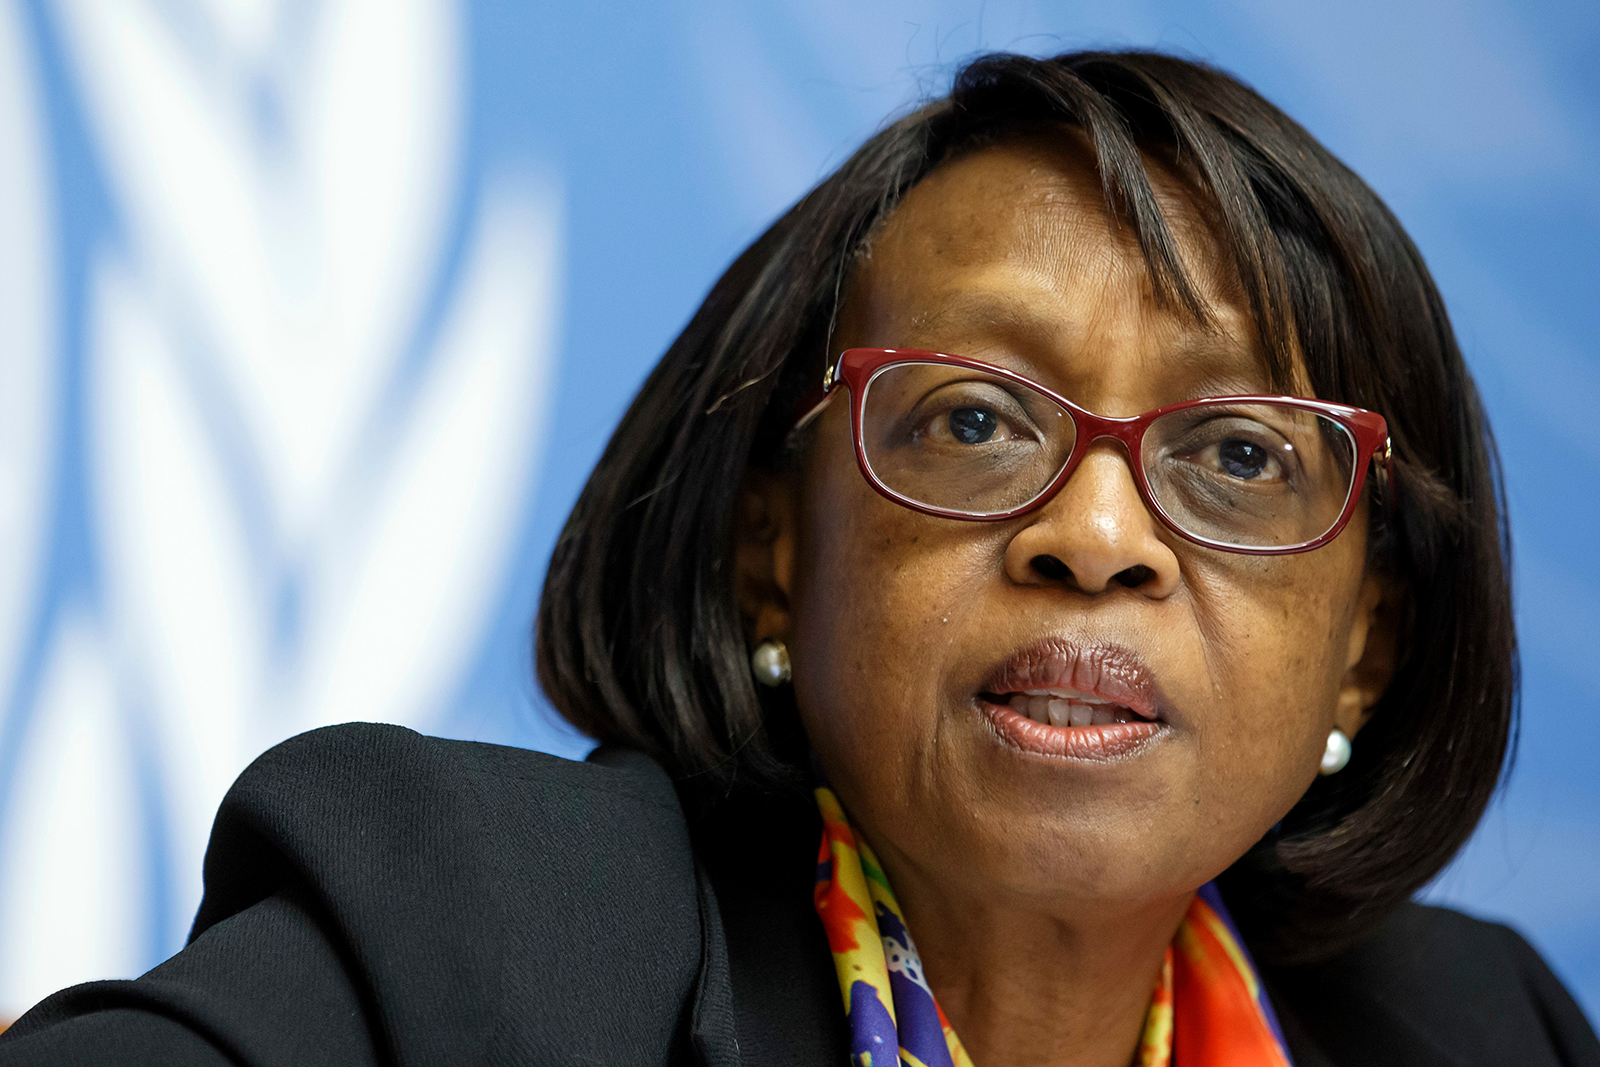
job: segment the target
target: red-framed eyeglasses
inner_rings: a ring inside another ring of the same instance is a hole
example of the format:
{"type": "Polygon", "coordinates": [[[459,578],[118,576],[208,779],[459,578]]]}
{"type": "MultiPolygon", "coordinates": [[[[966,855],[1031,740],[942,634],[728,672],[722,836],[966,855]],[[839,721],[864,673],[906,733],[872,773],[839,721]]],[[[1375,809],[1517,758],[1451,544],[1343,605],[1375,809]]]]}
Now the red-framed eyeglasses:
{"type": "Polygon", "coordinates": [[[1169,528],[1192,543],[1232,552],[1271,555],[1310,551],[1339,535],[1357,507],[1369,464],[1377,462],[1383,484],[1392,484],[1392,460],[1386,420],[1374,412],[1342,404],[1284,396],[1222,396],[1188,400],[1128,418],[1096,415],[1022,375],[978,360],[928,351],[854,347],[844,352],[802,404],[795,430],[814,420],[843,384],[850,393],[852,438],[860,470],[876,491],[899,504],[930,515],[973,521],[1009,520],[1043,506],[1064,486],[1094,443],[1108,438],[1121,443],[1146,506],[1169,528]]]}

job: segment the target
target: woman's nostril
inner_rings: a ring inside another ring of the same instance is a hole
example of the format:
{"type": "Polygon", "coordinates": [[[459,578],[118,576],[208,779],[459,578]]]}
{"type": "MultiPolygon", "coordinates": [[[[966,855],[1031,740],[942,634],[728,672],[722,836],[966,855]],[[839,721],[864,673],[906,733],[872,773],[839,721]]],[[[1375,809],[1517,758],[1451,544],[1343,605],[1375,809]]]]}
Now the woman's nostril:
{"type": "Polygon", "coordinates": [[[1154,571],[1148,565],[1135,565],[1119,572],[1113,576],[1113,580],[1127,588],[1137,588],[1148,582],[1154,575],[1154,571]]]}
{"type": "Polygon", "coordinates": [[[1032,569],[1042,577],[1051,581],[1064,581],[1072,576],[1071,570],[1058,558],[1052,555],[1043,554],[1034,556],[1030,562],[1032,569]]]}

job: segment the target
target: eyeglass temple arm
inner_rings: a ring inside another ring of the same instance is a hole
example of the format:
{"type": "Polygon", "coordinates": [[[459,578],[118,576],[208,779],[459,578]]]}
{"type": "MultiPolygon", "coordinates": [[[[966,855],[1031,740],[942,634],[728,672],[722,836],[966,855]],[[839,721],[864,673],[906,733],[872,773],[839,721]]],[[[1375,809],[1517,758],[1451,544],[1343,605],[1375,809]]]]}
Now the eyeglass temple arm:
{"type": "Polygon", "coordinates": [[[820,383],[808,391],[801,399],[796,408],[796,417],[790,433],[798,432],[813,421],[820,414],[832,397],[836,387],[841,382],[837,372],[837,364],[829,364],[820,383]]]}
{"type": "Polygon", "coordinates": [[[1372,458],[1382,497],[1386,519],[1392,520],[1396,513],[1399,493],[1399,486],[1395,471],[1392,438],[1386,434],[1382,446],[1373,453],[1372,458]]]}

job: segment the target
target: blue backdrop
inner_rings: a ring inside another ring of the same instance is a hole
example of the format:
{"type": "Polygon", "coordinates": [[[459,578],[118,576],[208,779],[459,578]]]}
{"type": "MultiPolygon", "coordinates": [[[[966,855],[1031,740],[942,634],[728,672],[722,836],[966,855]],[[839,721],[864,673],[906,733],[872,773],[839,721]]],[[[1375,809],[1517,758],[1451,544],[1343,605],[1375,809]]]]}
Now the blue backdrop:
{"type": "Polygon", "coordinates": [[[1515,775],[1471,845],[1427,895],[1518,924],[1548,956],[1594,1016],[1600,1012],[1600,775],[1600,559],[1589,547],[1600,524],[1600,301],[1600,91],[1592,71],[1600,8],[1475,0],[1288,4],[1251,0],[1064,2],[532,4],[422,0],[0,0],[0,912],[0,1017],[68,981],[135,973],[179,947],[199,892],[199,853],[220,791],[254,754],[284,736],[324,722],[383,718],[442,733],[578,754],[583,740],[554,723],[529,678],[529,630],[543,565],[565,514],[633,390],[731,257],[890,114],[944,88],[955,63],[978,50],[1154,46],[1210,60],[1240,75],[1295,116],[1372,183],[1408,227],[1439,279],[1500,439],[1511,501],[1526,711],[1515,775]]]}

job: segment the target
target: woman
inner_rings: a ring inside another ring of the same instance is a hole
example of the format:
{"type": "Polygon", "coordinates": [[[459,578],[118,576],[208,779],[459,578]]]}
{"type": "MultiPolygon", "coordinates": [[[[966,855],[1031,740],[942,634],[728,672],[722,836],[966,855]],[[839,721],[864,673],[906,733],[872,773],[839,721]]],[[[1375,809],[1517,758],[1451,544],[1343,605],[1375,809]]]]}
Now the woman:
{"type": "Polygon", "coordinates": [[[554,555],[539,618],[539,678],[562,714],[603,743],[587,764],[365,725],[307,734],[269,753],[241,777],[221,809],[206,864],[207,891],[189,948],[140,980],[79,986],[46,1000],[0,1041],[0,1063],[530,1063],[1226,1065],[1600,1063],[1600,1046],[1568,994],[1512,931],[1407,901],[1467,839],[1502,771],[1515,698],[1515,651],[1493,443],[1437,293],[1416,251],[1374,194],[1286,117],[1223,73],[1159,54],[1074,54],[1046,60],[990,56],[962,72],[951,95],[886,128],[758,240],[727,272],[642,389],[581,496],[554,555]]]}

